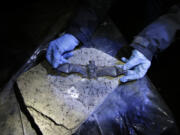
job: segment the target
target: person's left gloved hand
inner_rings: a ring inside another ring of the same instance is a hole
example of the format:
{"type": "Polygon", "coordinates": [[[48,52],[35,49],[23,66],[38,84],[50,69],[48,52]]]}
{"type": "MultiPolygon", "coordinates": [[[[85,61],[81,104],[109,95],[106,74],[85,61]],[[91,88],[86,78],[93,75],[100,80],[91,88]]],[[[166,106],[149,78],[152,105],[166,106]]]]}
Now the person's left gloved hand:
{"type": "Polygon", "coordinates": [[[122,61],[126,63],[123,65],[117,65],[117,67],[122,68],[124,69],[122,70],[126,70],[125,76],[123,76],[120,80],[121,82],[125,82],[138,79],[143,78],[147,72],[151,64],[151,61],[146,58],[142,53],[135,49],[135,50],[132,51],[132,54],[130,58],[128,59],[127,59],[124,57],[122,57],[122,61]]]}
{"type": "Polygon", "coordinates": [[[65,34],[54,40],[49,43],[49,46],[47,50],[46,57],[49,63],[55,68],[56,68],[60,65],[63,64],[68,63],[67,58],[71,57],[72,55],[73,57],[73,53],[69,51],[72,51],[79,43],[78,39],[72,35],[70,34],[65,33],[65,34]]]}

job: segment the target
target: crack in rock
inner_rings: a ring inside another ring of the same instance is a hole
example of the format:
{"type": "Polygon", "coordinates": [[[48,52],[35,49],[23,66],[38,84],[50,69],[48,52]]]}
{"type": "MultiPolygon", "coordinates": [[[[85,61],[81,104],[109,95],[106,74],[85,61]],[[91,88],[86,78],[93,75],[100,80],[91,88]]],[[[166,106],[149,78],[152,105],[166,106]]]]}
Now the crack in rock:
{"type": "Polygon", "coordinates": [[[42,116],[46,118],[56,125],[56,126],[60,126],[69,131],[72,131],[74,129],[76,128],[72,128],[70,129],[68,128],[62,124],[57,123],[57,122],[50,117],[46,115],[34,108],[35,107],[29,106],[27,104],[27,108],[29,108],[35,111],[41,115],[42,116]]]}

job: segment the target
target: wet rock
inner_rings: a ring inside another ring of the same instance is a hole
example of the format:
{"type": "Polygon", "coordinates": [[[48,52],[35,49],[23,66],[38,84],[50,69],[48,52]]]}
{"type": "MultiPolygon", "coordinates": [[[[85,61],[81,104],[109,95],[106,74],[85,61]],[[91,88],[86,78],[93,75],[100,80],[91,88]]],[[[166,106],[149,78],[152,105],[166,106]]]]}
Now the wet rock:
{"type": "Polygon", "coordinates": [[[7,98],[3,98],[3,101],[0,101],[0,119],[1,117],[0,124],[0,135],[36,135],[36,133],[34,129],[32,127],[29,121],[25,115],[21,111],[17,100],[13,90],[9,92],[8,95],[3,94],[5,93],[0,93],[0,98],[5,97],[7,98]]]}
{"type": "MultiPolygon", "coordinates": [[[[22,74],[17,80],[18,85],[26,106],[28,110],[34,119],[39,128],[44,135],[70,135],[75,132],[78,127],[87,119],[89,115],[93,113],[96,109],[104,100],[110,92],[111,93],[119,84],[119,80],[120,76],[115,78],[107,77],[100,77],[96,79],[90,79],[84,78],[77,74],[72,74],[66,75],[62,74],[58,74],[52,70],[50,66],[45,62],[41,62],[40,64],[34,67],[28,71],[22,74]]],[[[91,59],[94,61],[96,66],[112,66],[116,64],[121,62],[109,55],[103,52],[93,48],[82,48],[74,51],[74,56],[69,59],[70,63],[76,64],[87,65],[91,59]]]]}
{"type": "MultiPolygon", "coordinates": [[[[15,135],[23,135],[23,132],[21,120],[19,113],[20,113],[19,110],[17,102],[15,96],[13,92],[11,92],[7,97],[7,99],[0,104],[0,119],[1,117],[0,126],[0,134],[3,135],[10,135],[8,134],[15,135]]],[[[1,97],[4,95],[0,95],[1,97]]]]}
{"type": "Polygon", "coordinates": [[[23,128],[22,126],[24,134],[25,135],[37,135],[36,131],[34,130],[30,123],[30,121],[29,121],[24,113],[20,112],[21,117],[22,121],[23,128]]]}

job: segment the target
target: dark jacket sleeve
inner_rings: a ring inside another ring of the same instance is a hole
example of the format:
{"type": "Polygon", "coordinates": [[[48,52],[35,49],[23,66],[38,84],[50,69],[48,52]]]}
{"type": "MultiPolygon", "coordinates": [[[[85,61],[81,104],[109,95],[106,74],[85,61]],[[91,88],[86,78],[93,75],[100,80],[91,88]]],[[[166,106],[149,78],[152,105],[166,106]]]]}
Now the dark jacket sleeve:
{"type": "Polygon", "coordinates": [[[71,34],[73,35],[82,42],[84,43],[88,40],[89,40],[99,24],[101,23],[106,16],[109,9],[113,0],[81,0],[80,3],[79,9],[75,15],[70,26],[67,30],[66,32],[71,34]]]}
{"type": "Polygon", "coordinates": [[[151,24],[149,25],[141,32],[135,38],[131,45],[134,48],[138,50],[144,54],[149,60],[152,60],[153,55],[159,50],[161,51],[165,49],[170,45],[174,38],[177,31],[178,30],[180,30],[180,4],[175,6],[171,7],[168,13],[160,17],[155,21],[151,24]]]}

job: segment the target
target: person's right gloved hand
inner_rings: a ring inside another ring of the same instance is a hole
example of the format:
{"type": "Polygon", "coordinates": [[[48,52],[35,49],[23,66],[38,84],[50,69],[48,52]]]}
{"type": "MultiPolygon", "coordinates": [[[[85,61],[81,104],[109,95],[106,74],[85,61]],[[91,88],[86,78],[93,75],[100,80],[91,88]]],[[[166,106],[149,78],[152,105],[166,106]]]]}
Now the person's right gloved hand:
{"type": "Polygon", "coordinates": [[[78,39],[72,35],[70,34],[65,34],[60,37],[50,42],[47,50],[46,57],[49,63],[55,68],[56,68],[60,65],[66,63],[68,63],[67,58],[71,57],[72,55],[73,57],[73,53],[69,51],[72,51],[79,43],[78,39]]]}
{"type": "Polygon", "coordinates": [[[132,52],[131,58],[127,59],[124,57],[121,58],[122,61],[126,63],[123,65],[117,65],[117,68],[121,68],[126,71],[125,76],[123,76],[120,80],[120,81],[125,83],[126,82],[134,80],[143,78],[147,72],[150,67],[151,63],[151,61],[146,58],[142,53],[135,49],[132,52]]]}

